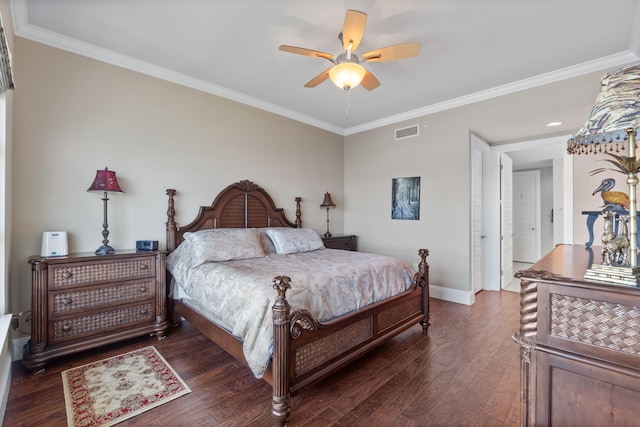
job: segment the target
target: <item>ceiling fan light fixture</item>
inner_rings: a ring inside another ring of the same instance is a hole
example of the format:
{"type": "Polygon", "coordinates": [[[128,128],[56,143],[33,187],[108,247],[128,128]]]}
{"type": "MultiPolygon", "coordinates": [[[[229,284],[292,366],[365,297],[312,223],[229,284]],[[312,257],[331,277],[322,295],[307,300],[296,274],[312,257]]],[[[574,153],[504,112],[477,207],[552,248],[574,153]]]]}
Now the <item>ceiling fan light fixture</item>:
{"type": "Polygon", "coordinates": [[[336,65],[329,70],[329,76],[332,82],[338,87],[345,90],[348,90],[358,86],[365,76],[366,70],[360,64],[353,62],[344,62],[336,65]]]}
{"type": "Polygon", "coordinates": [[[286,45],[280,45],[279,50],[300,55],[327,59],[334,65],[316,76],[303,86],[307,88],[313,88],[329,79],[339,88],[347,91],[359,85],[368,91],[375,89],[381,85],[378,79],[369,71],[364,69],[360,63],[371,62],[388,62],[417,56],[420,50],[419,43],[415,42],[394,45],[380,48],[364,53],[361,61],[355,53],[363,36],[368,14],[363,12],[349,9],[346,13],[342,31],[338,37],[345,52],[335,57],[331,54],[301,47],[286,45]]]}

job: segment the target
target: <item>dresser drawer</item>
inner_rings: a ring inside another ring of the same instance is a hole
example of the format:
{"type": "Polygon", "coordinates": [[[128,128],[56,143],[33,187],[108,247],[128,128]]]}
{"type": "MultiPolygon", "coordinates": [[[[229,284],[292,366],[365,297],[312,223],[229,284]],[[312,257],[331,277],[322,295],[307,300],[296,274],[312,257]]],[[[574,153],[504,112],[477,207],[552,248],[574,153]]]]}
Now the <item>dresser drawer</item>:
{"type": "Polygon", "coordinates": [[[137,323],[151,322],[155,317],[154,306],[152,300],[131,306],[114,309],[101,312],[95,312],[89,315],[59,319],[50,319],[49,334],[49,343],[55,343],[82,336],[93,335],[112,330],[124,325],[129,325],[137,323]]]}
{"type": "Polygon", "coordinates": [[[137,281],[125,282],[117,284],[96,285],[88,288],[76,288],[68,290],[63,290],[53,291],[49,293],[49,316],[53,317],[61,314],[65,314],[87,309],[99,308],[101,306],[105,306],[121,304],[131,302],[138,300],[146,300],[154,298],[155,294],[155,280],[152,278],[137,281]]]}
{"type": "Polygon", "coordinates": [[[155,258],[150,256],[121,260],[99,261],[91,263],[74,263],[55,265],[50,267],[49,272],[49,288],[53,290],[67,287],[84,285],[93,283],[110,282],[146,277],[153,277],[155,274],[155,258]]]}

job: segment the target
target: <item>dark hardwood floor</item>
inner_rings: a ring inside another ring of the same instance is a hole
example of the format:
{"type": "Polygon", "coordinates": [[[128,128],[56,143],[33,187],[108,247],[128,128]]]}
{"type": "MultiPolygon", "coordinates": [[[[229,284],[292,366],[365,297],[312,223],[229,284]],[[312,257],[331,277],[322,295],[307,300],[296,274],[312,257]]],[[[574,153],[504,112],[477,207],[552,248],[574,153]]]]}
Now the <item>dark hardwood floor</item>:
{"type": "MultiPolygon", "coordinates": [[[[301,390],[292,397],[292,414],[288,426],[519,426],[520,416],[519,387],[519,347],[510,337],[519,328],[519,294],[507,291],[499,292],[484,291],[479,293],[473,307],[432,299],[429,335],[423,335],[419,326],[414,327],[324,381],[301,390]]],[[[254,378],[248,368],[241,365],[184,321],[181,326],[171,329],[164,341],[143,337],[51,361],[44,372],[36,375],[26,372],[18,362],[13,362],[11,386],[3,426],[66,426],[66,416],[60,371],[149,345],[154,345],[193,391],[189,394],[123,422],[121,426],[272,426],[270,411],[271,389],[265,382],[254,378]]]]}

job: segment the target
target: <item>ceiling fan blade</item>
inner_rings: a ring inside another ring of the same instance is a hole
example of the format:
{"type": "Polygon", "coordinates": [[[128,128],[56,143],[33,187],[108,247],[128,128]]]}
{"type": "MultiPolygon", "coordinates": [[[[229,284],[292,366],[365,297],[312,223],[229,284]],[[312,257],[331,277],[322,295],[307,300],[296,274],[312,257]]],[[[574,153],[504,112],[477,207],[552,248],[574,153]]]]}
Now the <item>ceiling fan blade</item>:
{"type": "Polygon", "coordinates": [[[371,73],[367,70],[365,75],[363,79],[360,84],[363,87],[367,90],[370,91],[380,86],[380,83],[376,77],[371,73]]]}
{"type": "Polygon", "coordinates": [[[333,61],[333,55],[327,53],[309,49],[298,47],[286,45],[280,45],[279,50],[287,52],[301,55],[314,57],[323,58],[333,61]]]}
{"type": "Polygon", "coordinates": [[[331,68],[324,71],[312,79],[307,83],[303,86],[309,88],[313,88],[320,84],[329,78],[329,72],[331,68]]]}
{"type": "Polygon", "coordinates": [[[344,50],[348,50],[351,44],[351,52],[355,51],[362,39],[367,19],[367,14],[356,10],[347,10],[345,17],[342,33],[342,39],[344,50]]]}
{"type": "Polygon", "coordinates": [[[419,43],[415,42],[410,43],[395,45],[373,50],[362,55],[362,62],[380,62],[391,61],[418,56],[420,48],[419,43]]]}

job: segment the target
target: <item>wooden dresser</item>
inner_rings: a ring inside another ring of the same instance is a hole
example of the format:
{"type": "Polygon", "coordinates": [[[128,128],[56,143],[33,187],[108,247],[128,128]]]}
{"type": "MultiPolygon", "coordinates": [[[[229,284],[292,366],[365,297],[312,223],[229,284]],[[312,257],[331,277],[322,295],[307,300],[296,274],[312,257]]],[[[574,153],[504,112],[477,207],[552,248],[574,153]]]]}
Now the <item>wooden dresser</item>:
{"type": "Polygon", "coordinates": [[[623,426],[640,424],[640,298],[640,288],[584,281],[584,273],[594,260],[600,261],[600,248],[571,245],[560,245],[527,270],[520,271],[515,276],[521,280],[521,328],[513,337],[521,346],[521,368],[522,426],[623,426]]]}
{"type": "Polygon", "coordinates": [[[357,243],[355,235],[335,235],[330,237],[321,237],[326,247],[332,249],[340,249],[344,250],[357,251],[357,243]]]}
{"type": "Polygon", "coordinates": [[[31,338],[24,349],[23,364],[27,369],[36,371],[44,367],[49,359],[144,334],[154,334],[159,338],[164,337],[168,324],[166,317],[165,272],[165,253],[157,251],[119,251],[115,254],[98,256],[92,253],[72,254],[68,256],[51,258],[33,257],[29,259],[32,269],[32,317],[31,338]]]}

